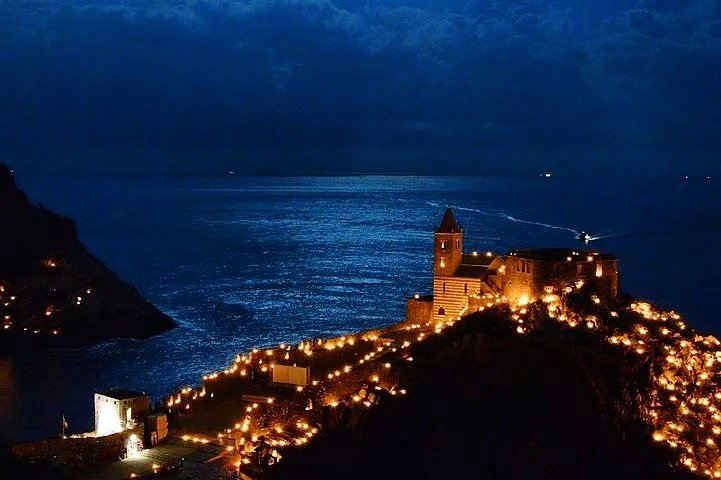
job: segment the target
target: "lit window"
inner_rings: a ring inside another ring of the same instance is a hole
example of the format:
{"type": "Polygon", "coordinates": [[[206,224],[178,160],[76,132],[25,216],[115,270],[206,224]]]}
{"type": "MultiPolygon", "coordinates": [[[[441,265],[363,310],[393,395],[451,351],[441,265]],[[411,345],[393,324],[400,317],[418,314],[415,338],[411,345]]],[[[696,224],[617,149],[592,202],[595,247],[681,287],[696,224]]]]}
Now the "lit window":
{"type": "Polygon", "coordinates": [[[597,263],[596,268],[596,274],[595,272],[596,277],[602,277],[603,273],[602,265],[601,263],[597,263]]]}

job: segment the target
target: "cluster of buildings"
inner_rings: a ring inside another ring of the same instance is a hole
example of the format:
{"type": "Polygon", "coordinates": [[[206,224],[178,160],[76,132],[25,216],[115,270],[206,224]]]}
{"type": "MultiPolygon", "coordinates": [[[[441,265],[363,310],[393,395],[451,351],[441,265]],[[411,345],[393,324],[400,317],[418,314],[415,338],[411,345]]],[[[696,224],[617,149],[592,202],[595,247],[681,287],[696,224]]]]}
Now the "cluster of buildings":
{"type": "Polygon", "coordinates": [[[559,293],[562,289],[570,285],[590,285],[599,297],[612,298],[618,295],[619,287],[617,259],[613,255],[565,248],[512,249],[504,256],[498,256],[490,252],[480,252],[465,253],[463,230],[456,220],[452,208],[448,207],[434,236],[433,296],[414,296],[408,303],[408,321],[423,323],[430,320],[441,321],[453,319],[477,310],[482,304],[481,299],[486,294],[499,295],[506,298],[513,304],[521,305],[541,299],[546,295],[559,293]]]}

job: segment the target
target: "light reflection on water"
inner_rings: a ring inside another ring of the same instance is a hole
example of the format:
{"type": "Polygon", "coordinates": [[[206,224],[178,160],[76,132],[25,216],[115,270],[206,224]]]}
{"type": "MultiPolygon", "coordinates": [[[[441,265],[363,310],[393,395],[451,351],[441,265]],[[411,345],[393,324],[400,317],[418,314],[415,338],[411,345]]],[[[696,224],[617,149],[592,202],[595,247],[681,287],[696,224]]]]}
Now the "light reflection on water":
{"type": "Polygon", "coordinates": [[[707,313],[720,308],[721,262],[714,253],[714,230],[681,231],[687,226],[711,225],[715,220],[709,212],[721,212],[718,187],[710,184],[688,185],[670,180],[600,184],[587,180],[516,178],[343,177],[339,178],[21,177],[19,181],[33,199],[76,220],[82,240],[90,250],[180,324],[176,330],[145,341],[114,341],[85,349],[32,354],[23,351],[0,367],[0,431],[19,439],[56,434],[61,414],[68,416],[71,432],[92,428],[92,391],[120,385],[148,391],[155,400],[181,385],[196,383],[202,374],[225,366],[238,351],[260,346],[386,325],[402,319],[407,295],[428,290],[431,282],[432,233],[447,203],[462,207],[456,214],[466,230],[466,249],[504,251],[512,247],[577,245],[571,230],[587,230],[595,234],[630,233],[662,227],[667,234],[610,238],[597,246],[617,253],[621,259],[623,287],[691,315],[691,321],[711,330],[718,329],[707,313]],[[669,283],[669,251],[673,251],[673,278],[697,278],[693,284],[669,283]],[[704,263],[708,273],[699,279],[695,266],[704,263]]]}

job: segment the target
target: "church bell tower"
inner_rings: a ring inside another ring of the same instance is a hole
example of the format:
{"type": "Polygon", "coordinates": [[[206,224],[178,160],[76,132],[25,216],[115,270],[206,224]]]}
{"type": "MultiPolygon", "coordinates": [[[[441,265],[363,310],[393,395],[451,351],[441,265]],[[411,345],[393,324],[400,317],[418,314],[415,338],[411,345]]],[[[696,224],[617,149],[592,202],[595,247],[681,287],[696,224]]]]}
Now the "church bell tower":
{"type": "Polygon", "coordinates": [[[452,276],[460,266],[462,262],[463,248],[463,233],[461,228],[457,223],[452,208],[449,206],[446,210],[439,228],[435,231],[434,238],[434,276],[452,276]]]}

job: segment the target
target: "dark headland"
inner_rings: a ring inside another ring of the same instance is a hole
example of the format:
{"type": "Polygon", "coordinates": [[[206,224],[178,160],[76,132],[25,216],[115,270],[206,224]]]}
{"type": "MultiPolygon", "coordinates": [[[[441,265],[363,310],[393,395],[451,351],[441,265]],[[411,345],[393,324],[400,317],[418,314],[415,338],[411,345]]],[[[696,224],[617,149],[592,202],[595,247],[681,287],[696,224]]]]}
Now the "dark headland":
{"type": "Polygon", "coordinates": [[[0,220],[4,226],[0,235],[0,354],[7,353],[31,344],[35,347],[66,347],[87,345],[114,338],[146,338],[176,327],[174,321],[142,297],[135,288],[121,280],[99,260],[92,255],[78,239],[75,223],[70,219],[60,216],[40,206],[33,205],[16,185],[12,172],[4,165],[0,164],[0,220]]]}

